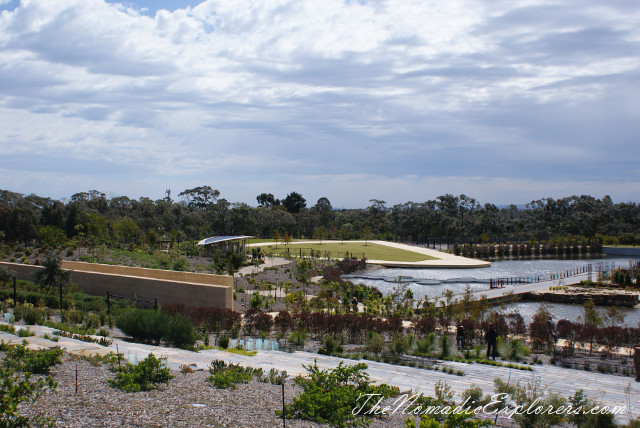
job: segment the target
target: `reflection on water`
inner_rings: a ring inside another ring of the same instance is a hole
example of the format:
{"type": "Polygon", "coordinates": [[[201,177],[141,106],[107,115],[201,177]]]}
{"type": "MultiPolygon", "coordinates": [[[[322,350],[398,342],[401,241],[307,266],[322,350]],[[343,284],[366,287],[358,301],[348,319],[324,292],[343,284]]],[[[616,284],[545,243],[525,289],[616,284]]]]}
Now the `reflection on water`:
{"type": "MultiPolygon", "coordinates": [[[[554,303],[545,303],[554,320],[565,319],[575,322],[577,318],[584,315],[584,311],[582,305],[577,305],[554,303]]],[[[506,313],[514,311],[520,313],[526,323],[530,323],[534,315],[542,303],[538,302],[518,302],[504,305],[506,313]]],[[[640,309],[617,308],[625,317],[622,326],[629,327],[639,327],[640,317],[640,309]]],[[[607,308],[601,307],[595,307],[603,317],[607,308]]]]}
{"type": "MultiPolygon", "coordinates": [[[[550,275],[582,267],[590,263],[593,267],[593,271],[597,271],[597,266],[607,264],[609,268],[613,266],[628,267],[629,258],[602,258],[600,259],[549,260],[514,260],[493,262],[491,267],[472,269],[402,269],[398,268],[390,269],[383,269],[358,276],[345,275],[350,281],[377,287],[384,294],[390,294],[398,285],[399,281],[406,285],[413,293],[416,299],[440,297],[445,290],[451,289],[455,294],[462,294],[468,285],[474,291],[489,290],[488,279],[493,278],[520,277],[538,277],[542,280],[549,279],[550,275]]],[[[574,321],[578,316],[584,313],[581,305],[555,304],[547,304],[555,320],[563,318],[574,321]]],[[[520,302],[506,305],[508,311],[514,310],[519,312],[528,324],[541,303],[537,302],[520,302]]],[[[640,320],[640,309],[632,309],[620,308],[625,314],[625,325],[637,327],[640,320]]],[[[597,308],[604,313],[607,308],[597,308]]]]}
{"type": "Polygon", "coordinates": [[[548,279],[551,275],[592,264],[594,273],[598,265],[618,266],[627,267],[629,262],[629,258],[601,258],[603,259],[543,260],[519,260],[497,261],[487,268],[463,269],[405,269],[399,268],[383,269],[362,275],[347,275],[343,277],[355,283],[360,283],[376,287],[384,294],[390,294],[398,284],[398,279],[412,290],[415,298],[420,299],[426,296],[432,298],[441,296],[444,291],[450,289],[456,294],[463,294],[468,284],[473,291],[489,290],[489,279],[516,277],[538,277],[542,280],[548,279]]]}

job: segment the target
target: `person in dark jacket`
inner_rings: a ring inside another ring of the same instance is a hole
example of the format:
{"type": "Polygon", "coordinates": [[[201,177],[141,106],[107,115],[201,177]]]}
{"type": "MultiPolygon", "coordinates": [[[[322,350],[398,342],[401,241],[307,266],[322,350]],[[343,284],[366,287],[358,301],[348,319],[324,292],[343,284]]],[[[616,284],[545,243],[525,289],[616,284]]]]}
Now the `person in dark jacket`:
{"type": "Polygon", "coordinates": [[[492,324],[490,324],[489,329],[486,334],[487,350],[487,359],[491,355],[494,361],[496,358],[496,348],[497,336],[497,332],[492,324]]]}
{"type": "Polygon", "coordinates": [[[456,334],[457,346],[459,351],[463,351],[465,346],[465,334],[463,325],[459,322],[457,329],[457,336],[456,334]]]}

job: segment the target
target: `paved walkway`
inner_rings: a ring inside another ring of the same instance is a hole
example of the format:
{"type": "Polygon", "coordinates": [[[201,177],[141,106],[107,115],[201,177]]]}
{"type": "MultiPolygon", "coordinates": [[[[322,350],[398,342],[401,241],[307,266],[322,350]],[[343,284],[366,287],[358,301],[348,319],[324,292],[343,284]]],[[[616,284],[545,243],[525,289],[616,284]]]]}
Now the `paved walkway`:
{"type": "Polygon", "coordinates": [[[272,257],[265,257],[264,262],[256,266],[254,265],[247,266],[240,268],[238,272],[234,275],[237,276],[240,274],[244,275],[262,272],[265,268],[284,265],[288,264],[292,261],[284,258],[272,257]]]}
{"type": "MultiPolygon", "coordinates": [[[[393,242],[374,240],[364,241],[347,241],[350,243],[358,243],[367,242],[422,254],[437,258],[434,260],[427,260],[415,262],[390,261],[382,260],[367,260],[367,264],[374,264],[389,267],[424,268],[471,268],[488,267],[492,264],[490,262],[462,257],[423,247],[393,242]]],[[[248,244],[247,247],[251,247],[276,245],[276,242],[265,242],[254,244],[248,244]]],[[[289,245],[310,244],[315,244],[319,241],[294,241],[289,245]]],[[[332,241],[322,241],[325,242],[334,242],[332,241]]]]}
{"type": "MultiPolygon", "coordinates": [[[[577,389],[583,389],[589,397],[607,406],[624,406],[630,401],[632,414],[636,417],[640,416],[640,384],[631,378],[562,368],[547,365],[534,367],[533,372],[484,365],[447,362],[442,364],[465,372],[465,376],[457,376],[434,371],[367,361],[363,361],[368,365],[368,372],[373,380],[398,386],[401,391],[413,391],[433,395],[435,385],[438,380],[445,381],[451,386],[459,399],[461,393],[473,384],[480,386],[486,395],[494,392],[493,379],[499,378],[512,383],[519,381],[524,384],[536,377],[540,378],[542,386],[565,397],[572,395],[577,389]]],[[[316,359],[319,368],[334,368],[343,359],[304,352],[289,353],[274,351],[259,351],[256,356],[250,357],[217,350],[209,350],[197,352],[133,343],[114,338],[111,346],[106,347],[67,338],[60,337],[58,343],[41,338],[44,333],[52,334],[53,329],[42,326],[29,326],[38,335],[27,338],[32,348],[60,346],[71,353],[88,355],[97,353],[104,354],[118,351],[128,359],[140,361],[150,353],[160,357],[166,357],[170,368],[178,370],[181,365],[193,365],[200,369],[206,369],[212,360],[218,359],[253,367],[260,367],[267,371],[273,368],[286,371],[292,377],[306,372],[302,366],[312,364],[316,359]]],[[[20,343],[24,338],[0,331],[0,339],[12,343],[20,343]]],[[[354,364],[355,360],[343,360],[348,364],[354,364]]],[[[627,420],[626,413],[619,421],[627,420]]]]}

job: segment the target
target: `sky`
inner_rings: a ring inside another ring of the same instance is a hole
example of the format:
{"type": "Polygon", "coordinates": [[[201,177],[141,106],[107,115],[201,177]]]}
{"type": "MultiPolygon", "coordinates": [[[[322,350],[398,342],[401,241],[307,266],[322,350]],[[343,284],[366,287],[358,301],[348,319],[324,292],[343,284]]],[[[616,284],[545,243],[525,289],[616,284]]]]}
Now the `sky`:
{"type": "Polygon", "coordinates": [[[162,198],[167,188],[175,198],[184,189],[207,185],[219,190],[223,199],[257,205],[256,196],[266,191],[281,199],[294,190],[304,196],[309,206],[326,196],[335,208],[365,208],[371,199],[385,200],[389,206],[409,201],[422,202],[447,193],[467,195],[494,204],[524,203],[541,198],[587,194],[599,198],[610,194],[615,202],[640,202],[640,3],[636,0],[459,0],[439,1],[417,0],[142,0],[125,2],[96,0],[0,0],[0,189],[61,199],[92,188],[113,196],[162,198]]]}

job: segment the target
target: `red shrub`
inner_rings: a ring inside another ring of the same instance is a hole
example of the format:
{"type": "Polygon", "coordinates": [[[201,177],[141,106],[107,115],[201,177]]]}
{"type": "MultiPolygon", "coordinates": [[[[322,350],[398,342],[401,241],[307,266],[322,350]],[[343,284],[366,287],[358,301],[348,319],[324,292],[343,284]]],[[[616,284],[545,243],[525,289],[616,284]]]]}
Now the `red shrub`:
{"type": "Polygon", "coordinates": [[[281,310],[275,318],[275,323],[276,327],[280,329],[283,334],[285,333],[293,327],[293,319],[291,315],[288,311],[281,310]]]}
{"type": "Polygon", "coordinates": [[[413,329],[416,334],[425,335],[435,331],[437,322],[435,318],[430,316],[422,318],[418,320],[413,321],[412,326],[413,329]]]}

